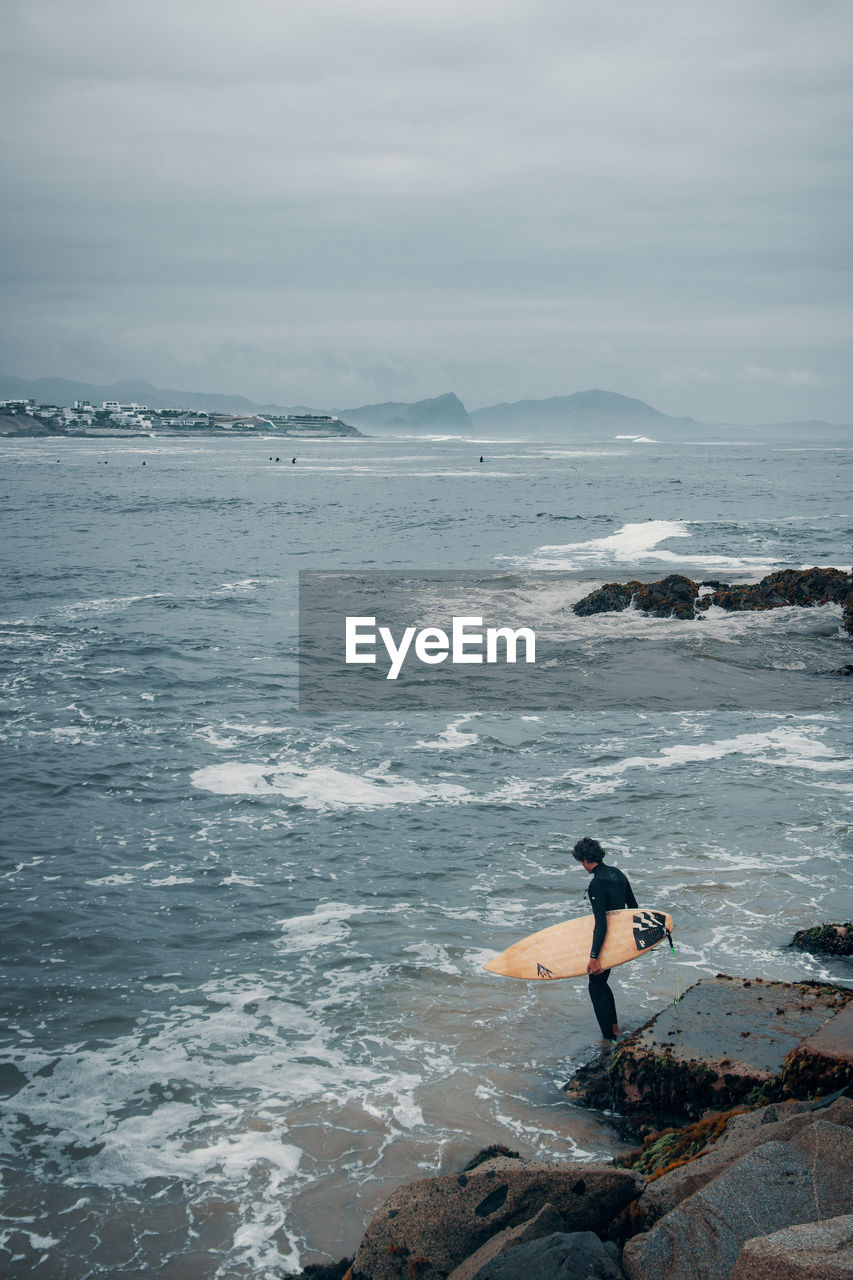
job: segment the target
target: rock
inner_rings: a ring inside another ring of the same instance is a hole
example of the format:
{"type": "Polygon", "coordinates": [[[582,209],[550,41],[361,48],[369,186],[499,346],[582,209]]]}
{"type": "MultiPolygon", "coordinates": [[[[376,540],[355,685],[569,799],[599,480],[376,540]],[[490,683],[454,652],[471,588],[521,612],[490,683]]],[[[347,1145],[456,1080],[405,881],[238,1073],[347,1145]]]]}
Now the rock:
{"type": "MultiPolygon", "coordinates": [[[[657,1129],[662,1118],[671,1117],[675,1123],[697,1118],[708,1110],[726,1110],[742,1104],[785,1095],[792,1068],[787,1058],[853,998],[850,990],[825,984],[752,981],[719,975],[696,983],[683,994],[678,1005],[670,1005],[598,1059],[577,1071],[565,1089],[572,1099],[589,1105],[651,1120],[657,1129]]],[[[795,1096],[803,1096],[806,1078],[809,1094],[828,1093],[845,1083],[844,1072],[853,1069],[853,1055],[848,1044],[847,1067],[834,1060],[824,1073],[820,1055],[806,1055],[794,1070],[795,1096]]]]}
{"type": "Polygon", "coordinates": [[[853,1194],[853,1131],[825,1120],[817,1120],[787,1142],[771,1141],[744,1155],[664,1217],[651,1229],[626,1242],[622,1263],[630,1280],[728,1280],[745,1241],[754,1237],[759,1230],[768,1234],[796,1224],[839,1215],[849,1208],[853,1194]]]}
{"type": "MultiPolygon", "coordinates": [[[[796,933],[790,945],[813,954],[836,955],[848,956],[853,955],[853,923],[849,922],[842,923],[824,924],[801,930],[796,933]]],[[[849,670],[853,674],[853,664],[849,670]]]]}
{"type": "Polygon", "coordinates": [[[853,574],[830,567],[814,567],[802,570],[790,569],[773,572],[754,584],[711,583],[714,589],[700,597],[697,583],[681,575],[671,575],[655,582],[645,583],[633,580],[625,584],[610,583],[590,593],[573,606],[573,611],[580,616],[627,609],[632,605],[643,612],[657,616],[690,619],[700,617],[713,605],[728,611],[765,610],[788,606],[807,607],[832,603],[841,605],[844,629],[853,635],[853,574]]]}
{"type": "Polygon", "coordinates": [[[742,1156],[769,1141],[787,1142],[819,1118],[853,1130],[853,1099],[841,1098],[816,1112],[814,1103],[798,1101],[780,1103],[732,1116],[715,1142],[705,1151],[681,1165],[662,1172],[650,1180],[633,1208],[632,1222],[646,1231],[684,1200],[706,1185],[742,1156]]]}
{"type": "Polygon", "coordinates": [[[450,1175],[424,1179],[397,1189],[374,1216],[361,1240],[353,1265],[353,1280],[441,1280],[498,1232],[526,1223],[550,1202],[568,1229],[598,1230],[606,1226],[641,1190],[645,1180],[632,1172],[605,1165],[550,1165],[536,1162],[517,1167],[493,1168],[490,1161],[470,1174],[450,1175]]]}
{"type": "Polygon", "coordinates": [[[654,583],[641,585],[634,595],[633,603],[636,608],[644,613],[662,617],[674,617],[682,619],[695,619],[694,603],[698,595],[699,588],[696,582],[681,575],[670,575],[654,583]]]}
{"type": "Polygon", "coordinates": [[[612,583],[606,584],[592,592],[573,605],[573,612],[579,616],[591,616],[599,613],[621,611],[629,607],[634,594],[643,584],[637,580],[633,580],[626,584],[612,583]]]}
{"type": "Polygon", "coordinates": [[[549,1202],[531,1219],[516,1227],[509,1227],[489,1238],[484,1245],[452,1271],[447,1280],[472,1280],[489,1262],[511,1249],[525,1243],[563,1231],[565,1223],[560,1215],[549,1202]]]}
{"type": "Polygon", "coordinates": [[[844,1215],[832,1219],[799,1225],[746,1241],[731,1274],[731,1280],[851,1280],[853,1276],[853,1215],[844,1215]]]}
{"type": "Polygon", "coordinates": [[[817,1031],[802,1042],[786,1059],[785,1076],[788,1086],[800,1096],[818,1093],[834,1089],[848,1089],[853,1083],[853,1005],[848,1004],[832,1018],[826,1021],[817,1031]]]}
{"type": "Polygon", "coordinates": [[[519,1246],[491,1261],[476,1273],[475,1280],[624,1280],[624,1273],[620,1265],[617,1247],[613,1244],[605,1244],[591,1231],[570,1233],[554,1233],[542,1239],[519,1246]]]}
{"type": "Polygon", "coordinates": [[[853,586],[853,574],[833,568],[813,568],[801,570],[782,570],[767,575],[755,584],[740,584],[722,587],[703,597],[697,607],[703,610],[714,605],[728,611],[764,610],[793,605],[807,607],[829,603],[845,604],[853,586]]]}
{"type": "Polygon", "coordinates": [[[284,1280],[346,1280],[351,1274],[351,1259],[343,1259],[337,1263],[327,1264],[309,1264],[296,1276],[285,1277],[284,1280]]]}
{"type": "Polygon", "coordinates": [[[621,611],[633,605],[643,612],[663,617],[695,618],[693,605],[698,593],[698,587],[695,582],[681,575],[670,575],[658,581],[647,584],[634,579],[626,584],[612,583],[593,591],[573,606],[573,612],[579,616],[589,616],[604,612],[621,611]]]}
{"type": "Polygon", "coordinates": [[[519,1152],[514,1151],[502,1144],[493,1144],[477,1152],[463,1169],[463,1173],[469,1173],[487,1162],[500,1158],[512,1160],[521,1160],[522,1158],[519,1152]]]}

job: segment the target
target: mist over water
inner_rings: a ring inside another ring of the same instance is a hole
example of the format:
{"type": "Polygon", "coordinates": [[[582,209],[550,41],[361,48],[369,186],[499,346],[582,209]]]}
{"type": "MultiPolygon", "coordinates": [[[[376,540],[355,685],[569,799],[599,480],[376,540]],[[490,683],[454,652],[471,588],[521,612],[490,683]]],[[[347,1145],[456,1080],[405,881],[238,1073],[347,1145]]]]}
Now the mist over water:
{"type": "MultiPolygon", "coordinates": [[[[517,984],[482,972],[484,960],[530,931],[584,912],[586,878],[569,857],[578,836],[596,835],[631,879],[640,902],[674,915],[682,986],[713,972],[849,981],[849,968],[784,949],[797,927],[850,916],[851,684],[831,673],[853,659],[837,608],[712,616],[700,624],[624,614],[578,619],[534,574],[546,569],[588,570],[599,583],[640,571],[754,579],[775,568],[852,564],[847,449],[620,441],[598,446],[383,439],[299,443],[297,466],[270,463],[265,440],[0,441],[6,562],[2,617],[4,902],[3,1190],[0,1263],[11,1275],[265,1277],[353,1251],[365,1222],[393,1187],[426,1173],[454,1170],[489,1141],[560,1160],[605,1158],[621,1147],[608,1118],[567,1106],[559,1087],[596,1040],[585,983],[517,984]],[[701,651],[763,683],[790,679],[794,711],[599,711],[300,715],[296,710],[297,570],[307,569],[505,569],[518,613],[564,629],[594,675],[610,660],[637,672],[688,670],[701,651]],[[833,704],[813,711],[797,692],[805,678],[831,681],[833,704]]],[[[613,974],[623,1029],[637,1026],[675,997],[673,962],[661,949],[613,974]]]]}

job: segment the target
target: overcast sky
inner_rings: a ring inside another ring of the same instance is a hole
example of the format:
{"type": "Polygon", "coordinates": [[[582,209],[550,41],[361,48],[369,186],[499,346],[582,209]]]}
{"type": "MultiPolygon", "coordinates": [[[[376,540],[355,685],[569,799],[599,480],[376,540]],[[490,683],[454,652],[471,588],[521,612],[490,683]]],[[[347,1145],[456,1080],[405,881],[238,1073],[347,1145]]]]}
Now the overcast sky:
{"type": "Polygon", "coordinates": [[[812,417],[853,423],[850,268],[853,6],[846,0],[605,0],[597,6],[568,0],[57,0],[3,0],[2,52],[5,233],[2,239],[2,372],[99,381],[142,376],[160,386],[244,394],[258,400],[342,407],[456,391],[469,407],[598,387],[640,397],[668,412],[748,422],[812,417]]]}

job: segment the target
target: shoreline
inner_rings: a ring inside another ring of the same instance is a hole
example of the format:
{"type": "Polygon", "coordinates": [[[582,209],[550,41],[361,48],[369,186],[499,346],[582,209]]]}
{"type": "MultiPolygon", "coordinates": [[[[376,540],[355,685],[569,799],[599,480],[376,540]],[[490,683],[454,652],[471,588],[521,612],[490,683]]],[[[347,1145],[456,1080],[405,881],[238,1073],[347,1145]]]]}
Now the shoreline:
{"type": "Polygon", "coordinates": [[[372,438],[360,432],[358,436],[334,432],[322,433],[274,432],[265,436],[253,430],[230,429],[212,430],[208,429],[177,431],[159,430],[153,431],[102,428],[80,431],[43,432],[37,431],[5,431],[0,428],[0,439],[17,440],[37,439],[54,441],[65,439],[137,439],[141,438],[158,439],[225,439],[230,438],[255,439],[260,442],[279,439],[311,441],[316,440],[354,440],[372,438]]]}
{"type": "MultiPolygon", "coordinates": [[[[780,1072],[756,1072],[753,1052],[744,1046],[745,1059],[721,1073],[729,1088],[717,1088],[718,1105],[704,1109],[708,1071],[720,1067],[720,1046],[693,1072],[692,1044],[684,1055],[691,1067],[674,1094],[688,1113],[684,1124],[664,1109],[654,1083],[655,1070],[670,1070],[666,1008],[575,1073],[565,1090],[575,1103],[599,1109],[609,1100],[619,1129],[643,1140],[641,1146],[604,1164],[533,1161],[502,1145],[484,1148],[460,1171],[403,1183],[374,1213],[351,1260],[309,1265],[287,1280],[496,1280],[523,1280],[531,1275],[551,1276],[549,1256],[573,1257],[578,1250],[600,1269],[589,1274],[647,1280],[656,1274],[676,1280],[692,1275],[697,1247],[716,1259],[708,1277],[752,1276],[753,1254],[775,1250],[774,1233],[808,1225],[811,1232],[800,1251],[809,1266],[827,1250],[842,1256],[853,1238],[841,1219],[853,1179],[853,1071],[853,987],[840,983],[765,983],[760,979],[726,979],[712,991],[746,998],[755,1035],[757,1018],[776,1028],[781,1049],[802,1029],[818,1028],[782,1056],[780,1072]],[[802,1178],[812,1178],[835,1214],[809,1210],[810,1201],[784,1193],[791,1159],[802,1166],[802,1178]],[[614,1068],[632,1046],[640,1049],[653,1073],[636,1076],[614,1096],[614,1068]],[[754,1232],[756,1202],[764,1200],[767,1178],[780,1180],[779,1203],[767,1220],[767,1231],[754,1232]],[[737,1248],[728,1240],[721,1252],[712,1221],[720,1211],[737,1248]],[[798,1031],[781,1030],[782,1000],[798,1031]],[[741,1100],[732,1100],[731,1082],[740,1085],[741,1100]],[[803,1053],[810,1055],[811,1071],[803,1069],[803,1053]],[[595,1076],[605,1092],[589,1088],[595,1076]],[[579,1076],[585,1087],[572,1089],[579,1076]]],[[[694,997],[693,1024],[713,1016],[701,981],[684,993],[694,997]]],[[[745,1035],[741,1019],[728,1024],[730,1038],[745,1035]]],[[[826,941],[827,931],[845,926],[817,926],[826,941]]],[[[711,1027],[710,1043],[719,1040],[719,1028],[711,1027]]]]}

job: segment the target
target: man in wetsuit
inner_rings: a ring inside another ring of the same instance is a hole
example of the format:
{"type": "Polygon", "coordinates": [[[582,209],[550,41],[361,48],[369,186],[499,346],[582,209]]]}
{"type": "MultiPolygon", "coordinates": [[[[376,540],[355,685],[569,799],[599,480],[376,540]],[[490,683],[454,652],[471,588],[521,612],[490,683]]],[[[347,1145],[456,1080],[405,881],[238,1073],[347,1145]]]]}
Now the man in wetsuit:
{"type": "Polygon", "coordinates": [[[614,997],[609,986],[610,969],[602,969],[598,956],[604,942],[607,929],[607,911],[638,907],[637,902],[627,878],[618,868],[604,865],[605,851],[595,839],[583,838],[574,846],[573,856],[592,877],[587,893],[595,919],[590,957],[587,968],[590,999],[604,1039],[609,1041],[614,1040],[620,1035],[614,997]]]}

